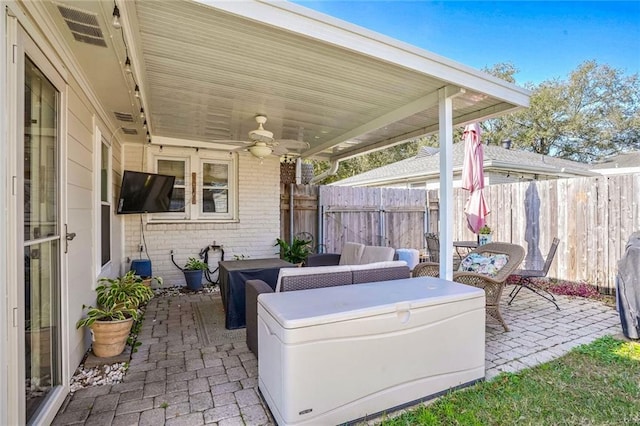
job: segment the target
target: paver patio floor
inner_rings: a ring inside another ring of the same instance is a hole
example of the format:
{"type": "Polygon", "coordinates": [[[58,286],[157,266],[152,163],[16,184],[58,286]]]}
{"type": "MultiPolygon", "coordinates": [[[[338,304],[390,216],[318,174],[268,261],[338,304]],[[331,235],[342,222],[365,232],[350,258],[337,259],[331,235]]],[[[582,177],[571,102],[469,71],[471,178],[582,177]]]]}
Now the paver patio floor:
{"type": "MultiPolygon", "coordinates": [[[[243,341],[217,346],[204,346],[199,339],[191,304],[211,294],[190,294],[186,295],[156,297],[148,304],[139,340],[143,343],[133,355],[129,368],[122,383],[84,388],[70,395],[54,420],[55,425],[83,424],[89,426],[114,425],[191,425],[216,424],[221,426],[234,425],[272,425],[273,420],[257,389],[258,361],[243,341]]],[[[502,371],[513,372],[558,358],[577,345],[588,343],[601,336],[620,333],[619,317],[615,309],[593,300],[557,296],[560,312],[550,303],[524,289],[510,307],[506,305],[509,286],[503,297],[502,313],[511,330],[506,333],[499,324],[488,317],[486,331],[486,380],[491,379],[502,371]]]]}

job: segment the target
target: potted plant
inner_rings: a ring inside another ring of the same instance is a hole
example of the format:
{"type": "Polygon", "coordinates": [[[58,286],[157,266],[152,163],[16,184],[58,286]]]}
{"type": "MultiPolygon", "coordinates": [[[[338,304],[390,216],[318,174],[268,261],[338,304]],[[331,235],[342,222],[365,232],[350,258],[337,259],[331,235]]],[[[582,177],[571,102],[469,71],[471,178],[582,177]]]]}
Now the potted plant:
{"type": "MultiPolygon", "coordinates": [[[[122,307],[127,308],[136,309],[142,304],[150,300],[154,295],[153,291],[149,286],[145,285],[143,281],[139,276],[135,275],[135,271],[131,270],[122,276],[114,278],[101,278],[98,282],[103,283],[96,288],[98,306],[102,307],[109,306],[113,306],[117,309],[122,307]]],[[[161,283],[161,279],[156,277],[156,279],[161,283]]]]}
{"type": "Polygon", "coordinates": [[[478,231],[478,243],[479,245],[483,245],[492,242],[492,234],[491,236],[492,231],[490,227],[486,225],[483,225],[478,231]]]}
{"type": "Polygon", "coordinates": [[[80,320],[76,324],[76,328],[87,327],[90,329],[92,337],[92,350],[95,356],[103,358],[113,357],[121,354],[124,349],[134,321],[138,319],[138,310],[123,306],[117,308],[113,302],[112,304],[99,307],[87,306],[83,305],[83,309],[87,309],[86,317],[80,320]]]}
{"type": "Polygon", "coordinates": [[[302,265],[312,251],[311,245],[312,241],[296,237],[294,237],[292,243],[290,244],[283,240],[278,238],[275,246],[280,246],[280,254],[281,258],[291,263],[302,265]]]}
{"type": "Polygon", "coordinates": [[[208,270],[208,265],[200,260],[193,257],[190,257],[182,270],[184,274],[186,283],[188,288],[195,291],[199,290],[202,286],[203,271],[208,270]]]}

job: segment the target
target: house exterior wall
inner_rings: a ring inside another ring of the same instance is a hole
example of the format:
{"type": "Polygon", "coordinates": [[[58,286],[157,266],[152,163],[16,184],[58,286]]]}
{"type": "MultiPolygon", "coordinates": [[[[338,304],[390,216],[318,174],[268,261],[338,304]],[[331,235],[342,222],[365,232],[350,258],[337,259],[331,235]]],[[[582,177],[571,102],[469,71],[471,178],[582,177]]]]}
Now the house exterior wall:
{"type": "Polygon", "coordinates": [[[112,182],[112,207],[118,194],[116,185],[120,182],[119,175],[121,151],[121,145],[117,134],[112,134],[105,123],[97,116],[97,112],[76,80],[71,78],[68,89],[66,168],[67,172],[66,193],[68,231],[76,233],[76,238],[69,243],[69,252],[67,256],[67,280],[68,296],[67,300],[69,317],[67,328],[70,337],[69,344],[70,349],[69,366],[72,372],[80,362],[90,343],[87,330],[76,330],[75,322],[83,316],[83,305],[95,304],[95,290],[98,278],[102,276],[113,277],[119,275],[119,260],[122,256],[121,240],[123,221],[112,212],[111,219],[111,262],[101,268],[97,250],[100,246],[99,195],[99,175],[100,135],[111,144],[112,182]]]}
{"type": "MultiPolygon", "coordinates": [[[[262,161],[246,153],[240,153],[238,164],[238,220],[222,222],[200,221],[168,221],[156,222],[148,215],[142,215],[144,238],[149,258],[152,264],[152,274],[163,278],[165,287],[185,285],[183,273],[172,263],[170,252],[174,250],[174,261],[182,267],[189,257],[197,257],[201,249],[213,244],[223,245],[225,260],[232,260],[234,255],[256,258],[277,257],[277,249],[273,246],[280,235],[280,164],[278,158],[274,156],[267,157],[262,161]]],[[[122,216],[125,224],[121,265],[121,273],[131,268],[131,259],[140,259],[139,246],[142,240],[140,227],[140,214],[122,216]]],[[[137,145],[124,145],[123,165],[126,170],[140,171],[145,153],[145,148],[137,145]]],[[[210,251],[210,270],[215,270],[220,254],[210,251]]],[[[148,161],[144,160],[145,171],[153,171],[148,161]]],[[[146,253],[142,253],[142,258],[147,258],[146,253]]]]}

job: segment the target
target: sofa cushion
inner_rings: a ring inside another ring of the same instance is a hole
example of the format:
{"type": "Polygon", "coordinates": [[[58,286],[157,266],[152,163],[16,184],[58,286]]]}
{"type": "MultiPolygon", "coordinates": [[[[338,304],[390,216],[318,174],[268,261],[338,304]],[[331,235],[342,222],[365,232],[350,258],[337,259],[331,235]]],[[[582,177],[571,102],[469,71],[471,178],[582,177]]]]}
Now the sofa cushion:
{"type": "Polygon", "coordinates": [[[358,263],[356,264],[368,264],[376,262],[389,261],[393,261],[395,253],[395,249],[391,247],[369,246],[365,246],[362,254],[358,263]]]}
{"type": "Polygon", "coordinates": [[[359,264],[365,247],[363,244],[348,242],[346,242],[343,247],[340,258],[339,265],[352,265],[359,264]]]}
{"type": "MultiPolygon", "coordinates": [[[[351,267],[347,265],[342,266],[336,265],[334,266],[326,266],[295,268],[284,268],[280,269],[275,290],[276,292],[292,290],[292,287],[299,287],[305,280],[307,276],[318,276],[325,277],[327,281],[337,282],[341,283],[346,279],[350,285],[351,281],[351,267]],[[282,289],[282,279],[287,280],[287,284],[282,289]],[[296,277],[295,280],[289,277],[296,277]],[[336,277],[331,275],[336,274],[336,277]]],[[[322,287],[315,283],[310,283],[308,288],[313,288],[322,287]]],[[[298,290],[303,288],[294,288],[298,290]]]]}

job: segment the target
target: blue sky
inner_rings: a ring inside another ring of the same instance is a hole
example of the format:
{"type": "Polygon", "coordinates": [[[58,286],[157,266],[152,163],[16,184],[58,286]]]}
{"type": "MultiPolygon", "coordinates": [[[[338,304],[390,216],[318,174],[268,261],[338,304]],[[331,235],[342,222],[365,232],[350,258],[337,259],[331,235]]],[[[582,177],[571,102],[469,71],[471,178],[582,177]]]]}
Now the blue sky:
{"type": "Polygon", "coordinates": [[[518,84],[537,83],[556,78],[564,79],[584,61],[591,60],[620,69],[627,75],[640,73],[640,1],[613,2],[577,1],[560,2],[546,1],[417,1],[364,0],[346,1],[322,0],[294,0],[298,4],[406,42],[478,69],[502,62],[511,62],[521,71],[515,76],[518,84]]]}

